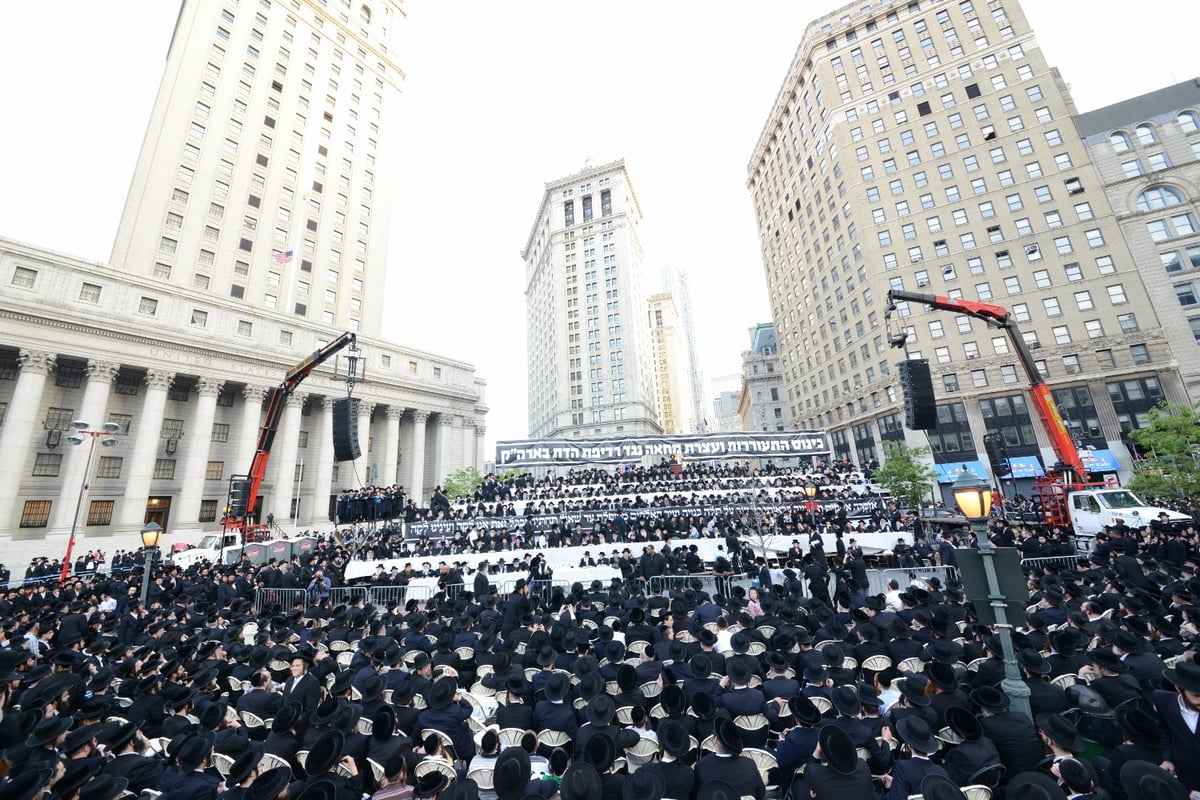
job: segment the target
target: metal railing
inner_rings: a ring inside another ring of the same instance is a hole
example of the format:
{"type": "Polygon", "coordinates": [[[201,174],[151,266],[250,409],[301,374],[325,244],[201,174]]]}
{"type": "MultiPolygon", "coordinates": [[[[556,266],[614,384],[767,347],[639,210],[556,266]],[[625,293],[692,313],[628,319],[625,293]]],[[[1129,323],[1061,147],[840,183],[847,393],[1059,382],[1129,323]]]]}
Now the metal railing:
{"type": "Polygon", "coordinates": [[[951,566],[926,566],[922,567],[897,568],[882,570],[872,570],[868,571],[870,595],[887,593],[890,580],[896,580],[902,591],[912,585],[927,586],[929,578],[937,578],[944,587],[949,580],[958,578],[958,568],[951,566]]]}
{"type": "Polygon", "coordinates": [[[1059,569],[1078,569],[1081,558],[1077,555],[1065,555],[1061,556],[1038,557],[1020,560],[1021,568],[1027,572],[1036,571],[1041,572],[1048,567],[1059,569]]]}
{"type": "Polygon", "coordinates": [[[302,588],[288,589],[265,588],[255,591],[255,614],[261,614],[266,610],[277,604],[281,614],[290,611],[297,601],[307,603],[307,590],[302,588]]]}

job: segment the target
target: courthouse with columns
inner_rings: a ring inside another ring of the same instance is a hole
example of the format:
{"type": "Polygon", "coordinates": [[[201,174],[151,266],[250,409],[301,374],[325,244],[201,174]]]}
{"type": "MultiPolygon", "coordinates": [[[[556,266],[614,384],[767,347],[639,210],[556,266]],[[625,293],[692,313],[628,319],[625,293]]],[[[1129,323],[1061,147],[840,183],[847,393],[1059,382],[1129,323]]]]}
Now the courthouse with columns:
{"type": "Polygon", "coordinates": [[[332,402],[346,392],[346,350],[316,369],[289,399],[275,438],[256,513],[289,529],[327,529],[337,493],[367,485],[401,485],[420,505],[448,472],[484,463],[485,384],[467,362],[390,343],[381,336],[391,185],[386,142],[402,75],[388,50],[395,26],[404,20],[401,0],[356,5],[316,2],[237,4],[184,0],[109,264],[92,262],[0,237],[0,560],[16,571],[30,555],[55,554],[77,521],[83,549],[136,547],[138,529],[151,520],[164,526],[166,546],[218,528],[231,474],[249,472],[268,392],[303,358],[347,330],[359,334],[359,460],[334,464],[332,402]],[[70,443],[76,420],[96,431],[113,422],[116,435],[70,443]]]}

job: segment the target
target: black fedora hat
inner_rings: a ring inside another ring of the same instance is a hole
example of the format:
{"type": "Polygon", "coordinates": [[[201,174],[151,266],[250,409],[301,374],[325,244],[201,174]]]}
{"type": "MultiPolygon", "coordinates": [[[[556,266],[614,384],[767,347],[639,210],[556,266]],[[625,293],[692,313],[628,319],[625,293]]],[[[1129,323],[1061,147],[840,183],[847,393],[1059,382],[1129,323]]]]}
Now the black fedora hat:
{"type": "Polygon", "coordinates": [[[903,742],[909,745],[912,749],[925,754],[935,753],[939,748],[939,743],[928,724],[918,716],[912,715],[901,718],[896,724],[896,730],[903,742]]]}
{"type": "Polygon", "coordinates": [[[951,664],[938,661],[934,661],[925,665],[924,674],[930,683],[945,692],[951,692],[958,688],[954,669],[951,664]]]}
{"type": "Polygon", "coordinates": [[[291,782],[292,774],[289,766],[279,766],[261,773],[254,780],[246,793],[246,800],[274,800],[287,785],[291,782]]]}
{"type": "Polygon", "coordinates": [[[1129,798],[1155,798],[1155,800],[1186,800],[1190,794],[1182,783],[1159,766],[1150,762],[1139,760],[1130,760],[1123,765],[1120,772],[1120,782],[1129,798]]]}
{"type": "Polygon", "coordinates": [[[5,788],[5,800],[31,800],[36,796],[40,795],[41,791],[52,778],[54,771],[51,766],[28,766],[13,777],[5,788]]]}
{"type": "Polygon", "coordinates": [[[1057,745],[1072,752],[1082,749],[1083,743],[1074,724],[1061,714],[1053,713],[1038,714],[1036,720],[1037,728],[1057,745]]]}
{"type": "Polygon", "coordinates": [[[862,712],[862,706],[856,688],[851,685],[842,685],[834,688],[829,695],[834,707],[839,714],[846,717],[856,717],[862,712]]]}
{"type": "Polygon", "coordinates": [[[103,729],[101,725],[97,723],[80,726],[69,732],[61,747],[61,752],[65,754],[70,754],[75,752],[90,742],[96,739],[103,729]]]}
{"type": "Polygon", "coordinates": [[[616,708],[612,698],[605,694],[601,694],[594,697],[587,705],[586,714],[588,721],[594,726],[603,727],[611,724],[616,712],[616,708]]]}
{"type": "Polygon", "coordinates": [[[439,795],[448,789],[451,784],[451,778],[439,770],[431,770],[416,779],[412,797],[417,798],[427,798],[439,795]]]}
{"type": "Polygon", "coordinates": [[[922,796],[924,800],[965,800],[965,795],[959,786],[952,780],[942,775],[934,774],[929,774],[923,780],[920,786],[922,796]]]}
{"type": "Polygon", "coordinates": [[[1200,664],[1188,661],[1180,661],[1172,668],[1168,668],[1163,671],[1163,676],[1175,686],[1186,691],[1200,693],[1200,664]]]}
{"type": "Polygon", "coordinates": [[[928,681],[921,673],[913,673],[908,675],[899,688],[900,695],[914,706],[921,707],[930,706],[931,698],[925,691],[925,687],[928,681]]]}
{"type": "Polygon", "coordinates": [[[81,787],[77,796],[79,800],[114,800],[124,793],[129,783],[127,778],[108,775],[98,775],[81,787]]]}
{"type": "Polygon", "coordinates": [[[859,759],[853,742],[845,731],[833,724],[821,727],[818,736],[818,743],[821,751],[831,769],[839,774],[846,775],[853,774],[857,768],[859,759]]]}
{"type": "Polygon", "coordinates": [[[1011,702],[1010,698],[996,687],[988,686],[983,686],[970,692],[970,700],[981,708],[996,711],[1001,711],[1007,709],[1011,702]]]}
{"type": "Polygon", "coordinates": [[[304,766],[307,774],[311,777],[322,775],[331,771],[342,756],[345,744],[345,734],[338,730],[330,730],[318,739],[311,748],[304,766]]]}
{"type": "Polygon", "coordinates": [[[433,683],[432,687],[427,691],[427,703],[431,709],[443,709],[450,706],[457,691],[457,683],[453,678],[443,677],[433,683]]]}
{"type": "Polygon", "coordinates": [[[500,800],[516,800],[522,796],[530,780],[530,761],[529,754],[521,747],[509,747],[502,751],[495,762],[493,774],[493,780],[494,790],[500,800]]]}
{"type": "Polygon", "coordinates": [[[661,773],[656,770],[640,769],[626,778],[622,787],[622,800],[662,800],[666,789],[665,781],[661,773]]]}
{"type": "Polygon", "coordinates": [[[690,752],[691,746],[689,735],[682,724],[672,719],[665,719],[659,722],[657,733],[658,739],[663,751],[677,758],[682,758],[690,752]]]}
{"type": "Polygon", "coordinates": [[[51,742],[69,731],[75,721],[70,717],[59,717],[55,716],[38,722],[26,740],[25,745],[31,749],[41,747],[51,742]]]}
{"type": "Polygon", "coordinates": [[[978,718],[967,709],[960,706],[951,706],[946,709],[945,720],[950,730],[964,741],[969,742],[979,741],[983,735],[982,725],[978,718]]]}
{"type": "Polygon", "coordinates": [[[715,733],[720,744],[727,752],[733,755],[740,754],[744,746],[740,731],[732,721],[727,718],[719,718],[715,726],[715,733]]]}
{"type": "Polygon", "coordinates": [[[232,787],[238,786],[247,780],[257,766],[261,758],[262,752],[259,748],[249,747],[235,759],[226,775],[227,786],[232,787]]]}
{"type": "Polygon", "coordinates": [[[616,752],[615,742],[607,735],[593,735],[588,739],[583,752],[583,760],[592,766],[600,773],[605,773],[611,768],[616,752]]]}
{"type": "Polygon", "coordinates": [[[560,701],[565,697],[570,688],[569,678],[565,674],[558,672],[554,672],[547,680],[545,688],[546,699],[553,701],[560,701]]]}
{"type": "Polygon", "coordinates": [[[333,720],[339,707],[338,701],[334,697],[329,697],[316,706],[309,718],[309,723],[314,726],[322,726],[330,724],[333,720]]]}
{"type": "Polygon", "coordinates": [[[735,657],[727,663],[726,671],[731,683],[736,686],[746,686],[750,681],[753,675],[753,671],[749,663],[743,658],[739,657],[735,657]]]}
{"type": "Polygon", "coordinates": [[[179,750],[177,759],[179,763],[181,772],[189,772],[194,770],[211,757],[215,737],[211,732],[205,731],[190,736],[182,745],[179,750]]]}
{"type": "Polygon", "coordinates": [[[704,720],[711,720],[715,718],[717,710],[715,703],[711,695],[705,692],[698,692],[693,696],[691,708],[692,713],[699,719],[704,720]]]}
{"type": "Polygon", "coordinates": [[[1117,713],[1118,722],[1125,733],[1136,743],[1152,747],[1156,749],[1160,747],[1162,732],[1158,720],[1145,711],[1133,707],[1120,709],[1117,713]]]}
{"type": "Polygon", "coordinates": [[[1026,771],[1013,776],[1005,793],[1006,800],[1066,800],[1066,795],[1055,779],[1048,773],[1037,771],[1026,771]]]}
{"type": "Polygon", "coordinates": [[[1020,651],[1016,655],[1019,666],[1034,675],[1042,675],[1050,673],[1051,668],[1049,662],[1038,652],[1032,649],[1027,648],[1020,651]]]}
{"type": "Polygon", "coordinates": [[[92,759],[70,759],[65,762],[65,770],[63,776],[52,785],[52,798],[69,797],[87,783],[101,771],[102,763],[94,763],[92,759]]]}
{"type": "MultiPolygon", "coordinates": [[[[603,788],[601,776],[593,765],[584,761],[576,761],[569,766],[563,775],[560,792],[561,800],[597,800],[601,795],[603,788]]],[[[606,737],[592,737],[596,738],[608,738],[606,737]]]]}
{"type": "Polygon", "coordinates": [[[1129,667],[1117,654],[1106,648],[1097,647],[1089,653],[1089,657],[1094,664],[1109,670],[1115,673],[1124,673],[1128,671],[1129,667]]]}
{"type": "Polygon", "coordinates": [[[271,728],[271,732],[279,734],[286,733],[296,726],[299,722],[303,714],[303,706],[297,701],[293,701],[284,705],[272,720],[271,728]]]}
{"type": "Polygon", "coordinates": [[[804,695],[796,695],[788,699],[788,708],[799,725],[806,727],[814,727],[819,724],[823,715],[810,698],[804,695]]]}

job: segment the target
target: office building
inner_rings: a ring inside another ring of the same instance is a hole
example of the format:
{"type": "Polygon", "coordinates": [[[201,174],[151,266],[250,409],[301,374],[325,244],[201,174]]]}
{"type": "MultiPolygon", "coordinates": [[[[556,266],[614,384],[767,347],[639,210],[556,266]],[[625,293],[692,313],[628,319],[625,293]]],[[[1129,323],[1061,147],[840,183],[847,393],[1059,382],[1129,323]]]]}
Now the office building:
{"type": "Polygon", "coordinates": [[[1099,174],[1151,300],[1157,309],[1165,337],[1169,340],[1190,400],[1200,400],[1200,291],[1197,285],[1197,272],[1200,268],[1200,81],[1193,79],[1077,116],[1074,122],[1099,174]]]}
{"type": "Polygon", "coordinates": [[[526,287],[529,435],[536,438],[658,433],[662,431],[658,417],[652,345],[647,317],[643,251],[639,236],[642,213],[623,159],[602,165],[588,164],[575,174],[548,183],[521,255],[526,265],[526,287]]]}
{"type": "Polygon", "coordinates": [[[673,293],[661,292],[648,297],[649,324],[656,382],[657,416],[664,433],[678,434],[694,432],[693,404],[691,398],[690,368],[686,332],[673,293]]]}
{"type": "Polygon", "coordinates": [[[741,386],[738,396],[737,411],[741,425],[740,429],[746,431],[783,431],[792,427],[786,396],[786,389],[779,366],[779,356],[773,323],[761,323],[749,330],[750,348],[742,353],[742,367],[741,386]]]}
{"type": "Polygon", "coordinates": [[[1088,152],[1073,126],[1074,105],[1060,73],[1048,64],[1017,0],[897,1],[846,6],[808,25],[748,165],[748,185],[755,207],[789,410],[797,428],[829,428],[836,458],[879,458],[885,438],[925,445],[926,435],[905,430],[895,364],[906,352],[888,348],[888,339],[907,334],[907,356],[928,358],[933,368],[939,426],[928,435],[942,482],[964,463],[984,475],[982,437],[991,430],[1004,434],[1011,458],[1020,458],[1031,474],[1057,459],[1024,396],[1028,381],[1004,332],[965,316],[901,302],[890,321],[883,317],[890,288],[996,303],[1010,309],[1080,444],[1094,449],[1097,473],[1128,470],[1123,432],[1142,424],[1154,403],[1186,397],[1166,335],[1088,152]]]}
{"type": "Polygon", "coordinates": [[[150,519],[164,526],[167,546],[218,526],[231,474],[248,472],[258,435],[265,395],[293,365],[344,331],[358,331],[362,354],[358,429],[360,460],[333,463],[331,401],[345,395],[346,351],[314,372],[291,398],[281,421],[255,515],[287,527],[327,530],[336,493],[368,484],[401,485],[422,501],[449,470],[483,463],[485,385],[468,363],[381,340],[390,191],[387,151],[402,74],[388,45],[404,10],[398,1],[203,2],[184,0],[163,74],[109,264],[94,263],[29,244],[0,238],[0,313],[6,321],[0,344],[0,533],[13,571],[30,555],[58,553],[73,526],[83,535],[78,547],[138,547],[137,531],[150,519]],[[68,444],[73,421],[117,425],[117,446],[102,449],[68,444]]]}

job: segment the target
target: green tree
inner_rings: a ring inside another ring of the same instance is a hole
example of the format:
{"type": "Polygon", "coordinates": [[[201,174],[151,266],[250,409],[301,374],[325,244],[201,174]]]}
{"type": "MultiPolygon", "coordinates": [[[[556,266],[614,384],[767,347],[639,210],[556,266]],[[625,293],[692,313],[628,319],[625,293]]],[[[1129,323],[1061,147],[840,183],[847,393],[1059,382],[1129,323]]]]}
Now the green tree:
{"type": "Polygon", "coordinates": [[[935,472],[918,459],[931,453],[930,448],[911,448],[900,442],[887,441],[883,443],[885,458],[881,468],[873,472],[873,480],[886,488],[892,496],[906,503],[909,508],[917,508],[921,502],[930,492],[930,488],[936,476],[935,472]]]}
{"type": "Polygon", "coordinates": [[[1165,499],[1178,497],[1189,498],[1200,496],[1200,407],[1183,404],[1161,404],[1150,410],[1149,424],[1145,427],[1131,431],[1130,436],[1145,456],[1136,463],[1136,473],[1127,487],[1137,492],[1165,499]]]}
{"type": "Polygon", "coordinates": [[[481,473],[474,466],[469,466],[448,474],[444,479],[442,485],[448,499],[453,500],[461,498],[471,498],[484,479],[481,473]]]}

